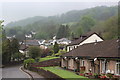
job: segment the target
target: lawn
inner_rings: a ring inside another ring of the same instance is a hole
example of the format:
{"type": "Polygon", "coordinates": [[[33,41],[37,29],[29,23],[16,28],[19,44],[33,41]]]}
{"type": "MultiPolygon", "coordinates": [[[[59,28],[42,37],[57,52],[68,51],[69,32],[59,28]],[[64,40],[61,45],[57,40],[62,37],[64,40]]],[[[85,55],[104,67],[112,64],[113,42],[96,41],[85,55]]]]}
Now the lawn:
{"type": "Polygon", "coordinates": [[[79,80],[82,80],[80,79],[85,80],[88,79],[86,80],[91,80],[87,78],[86,77],[77,75],[73,72],[61,69],[62,68],[55,66],[57,67],[39,67],[41,68],[45,70],[46,70],[50,71],[59,76],[68,80],[74,79],[72,80],[78,80],[79,77],[79,80]],[[85,78],[86,78],[87,79],[85,79],[85,78]]]}
{"type": "Polygon", "coordinates": [[[51,59],[55,59],[60,57],[43,57],[45,58],[40,58],[39,62],[46,61],[51,59]]]}

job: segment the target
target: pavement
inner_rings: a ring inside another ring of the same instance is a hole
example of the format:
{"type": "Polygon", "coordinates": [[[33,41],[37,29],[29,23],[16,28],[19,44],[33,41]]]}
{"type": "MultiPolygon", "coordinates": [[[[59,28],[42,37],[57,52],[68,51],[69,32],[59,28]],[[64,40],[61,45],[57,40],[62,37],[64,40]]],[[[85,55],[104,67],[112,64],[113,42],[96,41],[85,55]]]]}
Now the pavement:
{"type": "Polygon", "coordinates": [[[24,71],[31,75],[34,79],[37,78],[44,80],[43,79],[45,80],[44,77],[35,72],[28,70],[24,69],[24,71]]]}

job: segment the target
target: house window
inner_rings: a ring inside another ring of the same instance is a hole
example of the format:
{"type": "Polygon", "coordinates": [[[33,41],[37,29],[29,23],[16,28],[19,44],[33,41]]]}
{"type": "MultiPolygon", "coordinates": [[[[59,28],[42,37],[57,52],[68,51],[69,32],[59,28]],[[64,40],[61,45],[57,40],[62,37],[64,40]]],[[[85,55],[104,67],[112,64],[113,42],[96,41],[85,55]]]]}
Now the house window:
{"type": "Polygon", "coordinates": [[[77,46],[74,46],[74,50],[76,47],[77,46]]]}
{"type": "Polygon", "coordinates": [[[84,64],[85,62],[86,61],[82,60],[82,66],[86,66],[84,64]]]}
{"type": "Polygon", "coordinates": [[[102,60],[102,73],[106,73],[106,72],[108,69],[108,63],[105,59],[103,62],[102,60]]]}
{"type": "Polygon", "coordinates": [[[70,52],[70,48],[69,46],[69,50],[70,52]]]}
{"type": "Polygon", "coordinates": [[[119,62],[117,63],[116,64],[116,74],[120,75],[120,62],[119,62]]]}
{"type": "Polygon", "coordinates": [[[105,73],[105,61],[102,61],[102,73],[105,73]]]}

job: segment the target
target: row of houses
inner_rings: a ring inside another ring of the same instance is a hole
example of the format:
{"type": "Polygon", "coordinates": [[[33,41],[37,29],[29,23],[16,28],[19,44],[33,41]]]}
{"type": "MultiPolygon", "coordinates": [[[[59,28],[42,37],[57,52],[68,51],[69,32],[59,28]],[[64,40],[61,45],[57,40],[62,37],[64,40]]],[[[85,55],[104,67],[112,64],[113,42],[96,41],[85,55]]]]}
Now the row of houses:
{"type": "Polygon", "coordinates": [[[48,46],[54,45],[56,41],[58,44],[68,45],[68,44],[72,42],[66,38],[62,38],[57,40],[58,39],[53,38],[55,39],[47,40],[25,40],[22,42],[20,42],[20,50],[19,51],[24,54],[25,52],[27,56],[28,49],[27,51],[27,49],[31,46],[36,46],[40,47],[40,48],[45,50],[46,49],[50,47],[48,46]]]}
{"type": "Polygon", "coordinates": [[[80,72],[89,73],[95,73],[99,74],[106,73],[104,74],[108,73],[117,74],[115,75],[120,75],[120,44],[119,46],[120,42],[118,39],[110,40],[104,40],[96,33],[92,33],[87,36],[82,36],[78,39],[70,43],[67,48],[67,53],[61,56],[62,58],[61,63],[61,67],[72,70],[76,70],[80,72]]]}

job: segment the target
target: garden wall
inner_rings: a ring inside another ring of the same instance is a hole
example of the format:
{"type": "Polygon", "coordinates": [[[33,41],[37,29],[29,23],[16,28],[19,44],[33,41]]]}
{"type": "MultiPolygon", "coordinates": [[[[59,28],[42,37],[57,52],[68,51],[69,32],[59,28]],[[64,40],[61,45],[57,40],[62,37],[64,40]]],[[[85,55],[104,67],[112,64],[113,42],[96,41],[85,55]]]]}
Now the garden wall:
{"type": "Polygon", "coordinates": [[[61,58],[55,58],[57,59],[53,59],[41,62],[35,63],[32,64],[32,67],[42,67],[55,66],[60,66],[60,64],[61,58]]]}
{"type": "Polygon", "coordinates": [[[39,69],[41,68],[30,67],[29,69],[32,71],[36,72],[41,75],[43,76],[48,80],[66,80],[53,73],[47,70],[39,69]]]}

